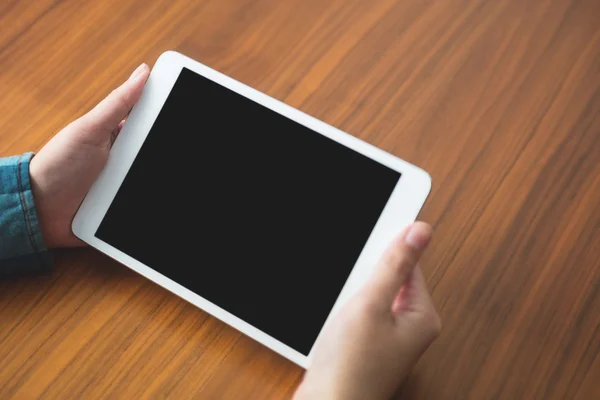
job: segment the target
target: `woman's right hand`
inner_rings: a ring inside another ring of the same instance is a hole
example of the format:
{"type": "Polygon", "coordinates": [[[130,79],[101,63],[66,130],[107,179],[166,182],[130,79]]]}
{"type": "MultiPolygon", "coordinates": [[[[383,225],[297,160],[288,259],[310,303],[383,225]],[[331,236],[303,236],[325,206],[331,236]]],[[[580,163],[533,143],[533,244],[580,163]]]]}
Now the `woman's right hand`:
{"type": "Polygon", "coordinates": [[[409,226],[390,244],[369,281],[360,289],[327,325],[316,345],[310,367],[296,393],[295,400],[308,399],[368,399],[372,400],[389,399],[399,387],[419,358],[438,336],[441,328],[441,322],[434,306],[418,263],[420,256],[431,240],[432,230],[428,224],[418,222],[409,226]]]}

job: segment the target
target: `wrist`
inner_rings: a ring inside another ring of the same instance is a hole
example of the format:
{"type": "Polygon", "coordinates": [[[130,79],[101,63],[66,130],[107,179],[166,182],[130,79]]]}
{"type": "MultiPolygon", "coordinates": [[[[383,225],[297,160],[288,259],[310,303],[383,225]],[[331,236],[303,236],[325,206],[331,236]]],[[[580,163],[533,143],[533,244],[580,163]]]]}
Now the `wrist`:
{"type": "Polygon", "coordinates": [[[46,177],[43,166],[40,166],[35,157],[33,157],[30,163],[29,170],[30,178],[31,192],[33,197],[38,224],[38,228],[41,233],[45,246],[50,249],[60,247],[60,239],[56,233],[51,219],[49,216],[45,206],[46,201],[45,190],[46,184],[48,180],[46,177]]]}
{"type": "Polygon", "coordinates": [[[323,382],[317,383],[309,381],[303,381],[299,386],[292,400],[361,400],[367,398],[370,400],[379,400],[371,396],[362,397],[357,393],[347,393],[343,390],[337,390],[336,385],[332,382],[323,382]]]}
{"type": "Polygon", "coordinates": [[[373,400],[387,400],[392,396],[393,392],[389,394],[379,386],[374,386],[374,382],[361,382],[355,380],[351,382],[346,381],[343,379],[332,379],[329,377],[320,376],[317,380],[313,376],[309,376],[308,379],[304,378],[294,394],[293,400],[362,400],[366,399],[373,400]]]}

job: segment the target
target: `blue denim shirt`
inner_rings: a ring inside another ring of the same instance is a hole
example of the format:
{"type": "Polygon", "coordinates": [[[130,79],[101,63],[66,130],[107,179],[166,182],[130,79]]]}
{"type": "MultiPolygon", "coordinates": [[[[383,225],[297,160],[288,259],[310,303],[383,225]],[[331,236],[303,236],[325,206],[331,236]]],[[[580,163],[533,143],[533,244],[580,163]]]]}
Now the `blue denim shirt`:
{"type": "Polygon", "coordinates": [[[45,246],[39,226],[30,181],[29,166],[33,153],[28,153],[21,156],[5,158],[0,158],[0,276],[12,274],[49,271],[52,266],[52,258],[45,246]]]}

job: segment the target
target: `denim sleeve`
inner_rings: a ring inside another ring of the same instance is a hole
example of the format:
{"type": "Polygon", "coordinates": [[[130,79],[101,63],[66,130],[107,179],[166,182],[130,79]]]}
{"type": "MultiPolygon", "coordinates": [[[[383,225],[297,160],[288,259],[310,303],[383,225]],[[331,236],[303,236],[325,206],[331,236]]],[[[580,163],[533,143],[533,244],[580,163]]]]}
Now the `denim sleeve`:
{"type": "Polygon", "coordinates": [[[37,217],[29,174],[29,163],[34,154],[28,153],[21,156],[5,158],[0,158],[0,277],[11,274],[32,273],[49,271],[53,265],[52,258],[44,244],[37,217]]]}

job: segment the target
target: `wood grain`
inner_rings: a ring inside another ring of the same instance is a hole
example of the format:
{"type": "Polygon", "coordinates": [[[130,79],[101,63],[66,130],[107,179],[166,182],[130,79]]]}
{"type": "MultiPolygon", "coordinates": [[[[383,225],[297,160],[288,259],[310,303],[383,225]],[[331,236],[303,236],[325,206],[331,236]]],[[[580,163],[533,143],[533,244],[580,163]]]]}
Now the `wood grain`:
{"type": "MultiPolygon", "coordinates": [[[[425,355],[397,397],[412,399],[600,399],[600,75],[600,3],[596,0],[368,0],[261,0],[149,1],[145,0],[35,1],[4,0],[0,5],[0,156],[39,149],[55,132],[99,101],[141,62],[153,63],[165,49],[178,50],[429,171],[433,178],[433,191],[420,217],[436,227],[435,242],[422,264],[444,323],[443,335],[425,355]]],[[[0,399],[45,398],[290,398],[303,371],[275,354],[120,265],[90,249],[58,251],[53,275],[0,281],[0,399]]]]}

